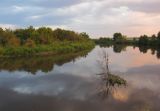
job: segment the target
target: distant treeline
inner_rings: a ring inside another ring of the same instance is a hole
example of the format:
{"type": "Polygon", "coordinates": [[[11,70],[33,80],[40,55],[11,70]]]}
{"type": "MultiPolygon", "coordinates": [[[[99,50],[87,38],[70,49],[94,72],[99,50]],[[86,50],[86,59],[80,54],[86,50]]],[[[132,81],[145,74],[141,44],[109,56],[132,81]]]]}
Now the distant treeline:
{"type": "Polygon", "coordinates": [[[141,35],[143,36],[132,38],[127,38],[127,36],[125,36],[120,33],[115,33],[113,36],[113,38],[100,37],[99,39],[95,39],[95,41],[94,39],[95,43],[100,44],[109,44],[107,45],[114,44],[121,44],[136,45],[144,45],[142,46],[146,45],[144,46],[151,45],[155,45],[153,46],[158,45],[160,45],[160,33],[159,31],[157,35],[154,34],[151,36],[150,37],[146,35],[141,35]]]}
{"type": "Polygon", "coordinates": [[[12,30],[8,29],[2,30],[4,29],[0,28],[0,57],[20,56],[42,55],[60,54],[65,53],[81,51],[90,49],[94,47],[94,44],[92,40],[90,38],[89,40],[89,35],[84,32],[83,33],[79,33],[72,31],[68,30],[58,29],[52,30],[51,28],[43,27],[36,29],[32,26],[29,27],[25,29],[18,29],[12,30]]]}

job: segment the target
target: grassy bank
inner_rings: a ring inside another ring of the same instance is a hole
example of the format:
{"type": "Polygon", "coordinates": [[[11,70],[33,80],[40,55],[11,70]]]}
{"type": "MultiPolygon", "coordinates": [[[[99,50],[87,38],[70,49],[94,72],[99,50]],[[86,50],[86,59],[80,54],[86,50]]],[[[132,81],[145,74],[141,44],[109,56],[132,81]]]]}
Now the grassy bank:
{"type": "Polygon", "coordinates": [[[11,57],[32,56],[46,55],[61,54],[73,52],[77,52],[86,50],[91,49],[95,46],[94,42],[90,39],[88,34],[84,32],[81,32],[81,33],[70,30],[59,29],[52,30],[51,28],[47,27],[33,28],[35,27],[31,26],[27,28],[14,29],[16,30],[4,29],[0,28],[0,57],[11,57]]]}
{"type": "Polygon", "coordinates": [[[28,56],[45,55],[62,54],[66,53],[75,52],[86,50],[94,48],[95,45],[93,41],[87,40],[89,41],[77,42],[72,42],[68,41],[64,42],[55,42],[51,44],[45,45],[37,45],[33,47],[20,46],[16,47],[0,47],[0,57],[15,57],[28,56]]]}

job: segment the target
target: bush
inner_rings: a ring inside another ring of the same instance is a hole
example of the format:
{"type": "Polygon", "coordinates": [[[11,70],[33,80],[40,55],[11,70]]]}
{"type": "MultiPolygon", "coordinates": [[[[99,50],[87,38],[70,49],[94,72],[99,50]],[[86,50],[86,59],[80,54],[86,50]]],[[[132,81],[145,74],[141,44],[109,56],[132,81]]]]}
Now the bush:
{"type": "Polygon", "coordinates": [[[25,46],[30,47],[35,47],[35,42],[31,39],[30,38],[25,41],[25,46]]]}

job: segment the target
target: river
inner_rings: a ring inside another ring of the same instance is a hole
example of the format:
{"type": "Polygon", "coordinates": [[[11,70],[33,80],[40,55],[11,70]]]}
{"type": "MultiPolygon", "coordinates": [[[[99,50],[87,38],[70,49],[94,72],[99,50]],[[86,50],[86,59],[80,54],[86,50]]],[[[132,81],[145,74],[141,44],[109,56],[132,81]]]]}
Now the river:
{"type": "Polygon", "coordinates": [[[122,50],[116,50],[112,47],[107,47],[101,48],[100,46],[96,46],[92,51],[74,54],[60,55],[49,57],[19,58],[1,59],[0,70],[0,111],[159,111],[160,107],[160,60],[158,56],[150,50],[144,51],[140,51],[138,47],[127,47],[122,50]],[[102,79],[99,75],[102,70],[99,63],[101,59],[101,53],[103,49],[108,54],[109,60],[109,69],[111,73],[120,77],[127,81],[127,83],[124,87],[123,85],[110,86],[109,90],[106,94],[106,85],[102,79]]]}

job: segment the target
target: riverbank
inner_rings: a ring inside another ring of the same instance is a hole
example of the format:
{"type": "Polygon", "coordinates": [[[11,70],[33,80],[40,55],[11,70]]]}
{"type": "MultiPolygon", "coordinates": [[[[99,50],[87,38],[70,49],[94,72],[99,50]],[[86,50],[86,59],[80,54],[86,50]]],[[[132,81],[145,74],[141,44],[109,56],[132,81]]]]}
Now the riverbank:
{"type": "Polygon", "coordinates": [[[20,46],[16,47],[0,47],[0,57],[6,57],[4,58],[11,57],[34,56],[41,56],[52,55],[61,54],[77,52],[87,50],[94,48],[95,45],[93,41],[89,40],[88,41],[84,41],[80,42],[77,41],[73,42],[68,41],[64,42],[55,42],[51,44],[45,45],[37,45],[33,47],[20,46]]]}
{"type": "Polygon", "coordinates": [[[52,30],[51,28],[45,27],[35,28],[32,26],[29,27],[24,29],[14,29],[16,30],[4,29],[0,28],[0,57],[17,57],[36,56],[40,56],[45,55],[43,56],[49,55],[62,54],[66,53],[77,52],[86,50],[94,48],[95,45],[93,41],[90,39],[88,34],[84,32],[81,33],[70,30],[59,29],[52,30]]]}

